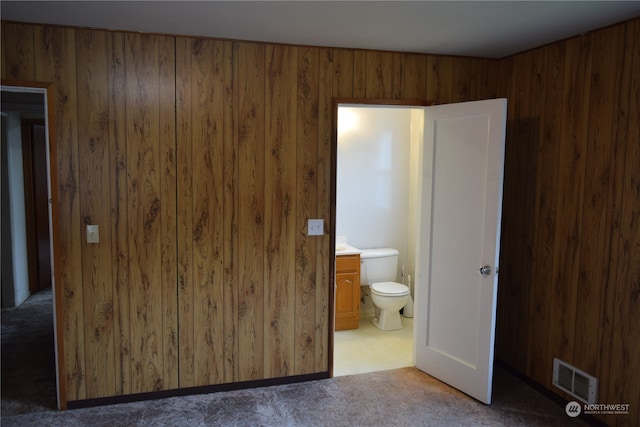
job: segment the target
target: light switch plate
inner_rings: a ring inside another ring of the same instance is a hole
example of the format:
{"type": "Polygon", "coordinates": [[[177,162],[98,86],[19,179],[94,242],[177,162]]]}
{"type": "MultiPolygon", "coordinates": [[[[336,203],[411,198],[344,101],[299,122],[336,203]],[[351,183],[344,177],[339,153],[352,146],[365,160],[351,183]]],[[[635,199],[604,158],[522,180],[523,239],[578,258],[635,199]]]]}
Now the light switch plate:
{"type": "Polygon", "coordinates": [[[87,243],[92,244],[99,243],[99,226],[97,225],[87,225],[86,227],[87,239],[87,243]]]}
{"type": "Polygon", "coordinates": [[[322,219],[308,219],[308,234],[309,236],[316,235],[323,235],[324,233],[324,220],[322,219]]]}

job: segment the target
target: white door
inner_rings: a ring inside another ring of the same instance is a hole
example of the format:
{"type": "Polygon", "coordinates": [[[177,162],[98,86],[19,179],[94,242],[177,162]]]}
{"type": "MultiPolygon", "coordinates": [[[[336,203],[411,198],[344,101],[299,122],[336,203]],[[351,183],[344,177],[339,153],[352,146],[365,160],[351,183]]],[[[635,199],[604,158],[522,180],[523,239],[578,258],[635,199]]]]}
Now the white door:
{"type": "Polygon", "coordinates": [[[419,246],[416,263],[415,350],[417,367],[442,381],[487,404],[491,402],[498,271],[506,114],[506,99],[491,100],[442,105],[425,108],[424,139],[422,158],[422,172],[419,246]]]}

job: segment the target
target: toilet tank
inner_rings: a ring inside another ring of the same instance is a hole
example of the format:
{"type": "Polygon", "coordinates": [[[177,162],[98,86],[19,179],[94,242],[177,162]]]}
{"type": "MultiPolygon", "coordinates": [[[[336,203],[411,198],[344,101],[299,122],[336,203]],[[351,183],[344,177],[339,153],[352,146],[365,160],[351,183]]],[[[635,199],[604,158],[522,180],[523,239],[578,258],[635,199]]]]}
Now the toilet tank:
{"type": "Polygon", "coordinates": [[[397,281],[397,265],[399,252],[395,249],[391,248],[378,248],[376,249],[365,249],[361,250],[361,278],[360,283],[362,286],[380,282],[397,281]]]}

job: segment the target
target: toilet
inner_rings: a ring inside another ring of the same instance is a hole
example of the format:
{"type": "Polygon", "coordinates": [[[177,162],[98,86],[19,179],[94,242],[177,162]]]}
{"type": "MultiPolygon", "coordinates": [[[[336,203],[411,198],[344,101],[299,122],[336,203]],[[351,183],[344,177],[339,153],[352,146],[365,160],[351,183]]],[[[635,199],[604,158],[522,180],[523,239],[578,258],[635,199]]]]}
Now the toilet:
{"type": "Polygon", "coordinates": [[[397,272],[398,250],[391,248],[380,248],[376,249],[362,249],[361,254],[361,285],[368,284],[371,292],[372,301],[375,307],[375,318],[371,321],[379,330],[386,331],[401,329],[402,325],[399,310],[406,305],[410,297],[410,292],[408,287],[400,283],[395,282],[397,272]]]}

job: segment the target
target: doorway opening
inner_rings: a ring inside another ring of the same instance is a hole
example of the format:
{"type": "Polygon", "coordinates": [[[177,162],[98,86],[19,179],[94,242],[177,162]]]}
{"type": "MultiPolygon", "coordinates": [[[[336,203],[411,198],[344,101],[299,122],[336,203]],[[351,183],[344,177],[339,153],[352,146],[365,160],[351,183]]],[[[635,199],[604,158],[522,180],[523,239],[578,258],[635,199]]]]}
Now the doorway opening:
{"type": "MultiPolygon", "coordinates": [[[[415,236],[415,245],[407,244],[406,248],[415,250],[413,269],[416,278],[413,364],[419,369],[451,385],[487,404],[491,402],[497,290],[506,117],[506,98],[423,107],[423,120],[415,133],[423,136],[416,143],[416,170],[413,174],[409,166],[409,182],[415,176],[414,215],[402,216],[391,209],[406,204],[395,198],[401,185],[389,178],[391,165],[402,149],[391,146],[389,132],[382,131],[378,148],[367,148],[357,155],[351,154],[350,159],[366,158],[372,151],[373,157],[365,162],[366,169],[381,170],[372,176],[354,175],[341,182],[341,176],[351,174],[349,167],[341,169],[340,158],[336,162],[336,213],[334,218],[335,242],[343,248],[368,248],[373,240],[398,224],[403,224],[399,229],[415,236]],[[348,198],[358,200],[346,216],[358,219],[346,232],[355,234],[363,244],[341,235],[341,189],[354,181],[357,185],[348,198]],[[371,182],[375,183],[373,192],[360,197],[360,188],[371,182]],[[381,210],[385,219],[373,225],[367,223],[377,215],[376,210],[381,210]],[[356,232],[361,224],[365,224],[363,235],[356,232]]],[[[363,251],[365,273],[360,276],[364,284],[372,283],[371,292],[376,308],[376,323],[383,331],[394,330],[401,323],[397,313],[407,288],[385,270],[394,270],[393,264],[375,259],[401,252],[396,249],[363,251]],[[369,274],[369,265],[377,274],[369,274]]],[[[336,245],[336,287],[349,283],[343,272],[338,281],[340,251],[336,245]]],[[[406,273],[402,258],[398,255],[399,275],[403,283],[406,273]]],[[[346,305],[341,301],[335,301],[336,319],[346,305]]],[[[336,157],[340,157],[340,137],[336,136],[336,157]]],[[[387,246],[388,239],[374,242],[373,246],[387,246]]],[[[366,144],[379,137],[366,136],[366,144]]],[[[378,123],[370,122],[365,127],[374,128],[378,123]]],[[[341,295],[341,289],[337,288],[334,300],[341,295]]],[[[333,367],[340,367],[337,356],[333,367]]],[[[358,282],[354,271],[352,283],[358,282]]]]}
{"type": "Polygon", "coordinates": [[[2,328],[2,415],[55,409],[59,406],[56,322],[55,315],[55,284],[53,270],[53,244],[50,143],[49,136],[50,111],[48,101],[48,85],[37,84],[33,87],[6,85],[3,81],[1,98],[2,110],[2,328]]]}
{"type": "MultiPolygon", "coordinates": [[[[412,303],[417,242],[415,229],[418,221],[416,204],[419,200],[419,152],[423,137],[423,109],[418,105],[399,105],[380,102],[371,104],[358,102],[337,103],[336,216],[335,222],[336,245],[346,244],[357,249],[392,248],[398,251],[397,271],[393,280],[410,288],[412,303]]],[[[401,317],[402,329],[381,331],[372,322],[376,315],[376,309],[371,299],[369,284],[360,282],[359,318],[357,328],[334,331],[334,350],[333,375],[338,376],[415,366],[413,323],[413,315],[408,304],[403,308],[401,317]]],[[[341,298],[339,287],[343,281],[338,281],[335,298],[341,298]]],[[[342,305],[336,300],[336,310],[342,305]]]]}

